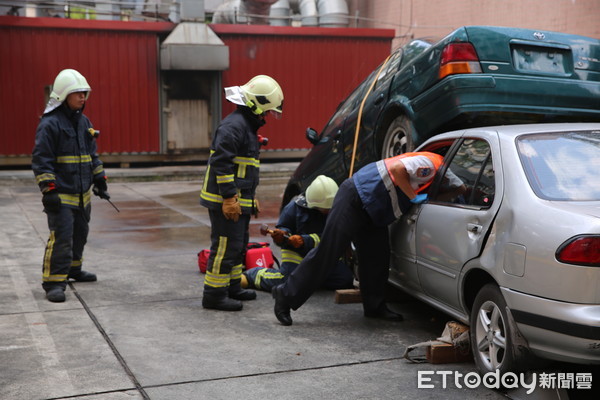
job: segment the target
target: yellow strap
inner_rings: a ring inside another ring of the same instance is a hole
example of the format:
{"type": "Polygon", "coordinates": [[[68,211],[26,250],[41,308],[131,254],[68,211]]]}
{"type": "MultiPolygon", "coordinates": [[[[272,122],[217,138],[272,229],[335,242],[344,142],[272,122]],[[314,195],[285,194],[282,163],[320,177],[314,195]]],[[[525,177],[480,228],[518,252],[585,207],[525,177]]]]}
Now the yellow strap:
{"type": "Polygon", "coordinates": [[[381,72],[384,68],[390,58],[391,53],[385,60],[371,84],[368,90],[365,94],[361,102],[360,107],[358,112],[358,116],[356,124],[355,134],[351,162],[349,173],[349,177],[352,177],[354,169],[354,165],[358,140],[359,133],[362,116],[363,108],[367,98],[371,92],[373,87],[379,76],[381,72]]]}

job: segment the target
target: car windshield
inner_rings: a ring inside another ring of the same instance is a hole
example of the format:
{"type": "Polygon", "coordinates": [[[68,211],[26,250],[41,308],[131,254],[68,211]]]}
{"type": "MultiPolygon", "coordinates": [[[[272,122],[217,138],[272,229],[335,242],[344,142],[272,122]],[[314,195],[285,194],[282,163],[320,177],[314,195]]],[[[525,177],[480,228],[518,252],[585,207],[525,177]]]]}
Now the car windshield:
{"type": "Polygon", "coordinates": [[[570,201],[579,201],[600,200],[600,180],[597,175],[600,170],[600,131],[578,131],[574,132],[548,133],[523,136],[517,139],[517,148],[529,182],[538,197],[549,200],[570,201]]]}

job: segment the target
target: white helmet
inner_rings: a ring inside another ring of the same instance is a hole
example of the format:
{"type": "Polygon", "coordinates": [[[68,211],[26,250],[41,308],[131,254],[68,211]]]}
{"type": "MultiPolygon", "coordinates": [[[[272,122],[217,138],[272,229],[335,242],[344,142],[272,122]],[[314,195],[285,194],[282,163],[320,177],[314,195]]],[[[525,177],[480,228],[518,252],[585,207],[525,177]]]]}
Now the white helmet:
{"type": "Polygon", "coordinates": [[[284,96],[280,85],[272,78],[266,75],[259,75],[252,78],[249,82],[242,86],[240,88],[245,100],[245,105],[251,109],[255,114],[260,115],[268,111],[272,111],[281,114],[283,105],[284,96]]]}
{"type": "Polygon", "coordinates": [[[319,175],[309,186],[306,190],[305,197],[309,208],[314,208],[331,209],[334,198],[338,190],[338,186],[334,180],[324,175],[319,175]]]}
{"type": "Polygon", "coordinates": [[[43,114],[45,114],[55,109],[66,100],[69,94],[77,92],[86,92],[86,101],[89,96],[91,89],[85,77],[77,71],[73,69],[64,69],[56,77],[53,85],[51,95],[43,114]]]}

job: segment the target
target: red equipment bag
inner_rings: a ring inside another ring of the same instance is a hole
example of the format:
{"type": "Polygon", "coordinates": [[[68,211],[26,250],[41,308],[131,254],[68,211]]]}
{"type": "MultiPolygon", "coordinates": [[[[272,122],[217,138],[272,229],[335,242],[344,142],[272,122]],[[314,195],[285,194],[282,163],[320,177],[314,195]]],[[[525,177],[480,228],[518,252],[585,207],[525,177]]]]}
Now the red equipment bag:
{"type": "MultiPolygon", "coordinates": [[[[273,268],[276,261],[279,264],[273,255],[272,251],[268,242],[249,242],[247,248],[245,256],[245,269],[250,269],[258,267],[273,268]]],[[[198,265],[201,273],[206,273],[208,260],[210,253],[210,249],[204,249],[198,253],[198,265]]]]}
{"type": "Polygon", "coordinates": [[[245,257],[245,263],[246,269],[250,269],[258,267],[273,268],[275,262],[273,254],[268,242],[249,242],[248,245],[245,257]]]}
{"type": "Polygon", "coordinates": [[[204,249],[198,253],[198,265],[201,273],[206,273],[207,266],[208,260],[210,254],[210,250],[208,249],[204,249]]]}

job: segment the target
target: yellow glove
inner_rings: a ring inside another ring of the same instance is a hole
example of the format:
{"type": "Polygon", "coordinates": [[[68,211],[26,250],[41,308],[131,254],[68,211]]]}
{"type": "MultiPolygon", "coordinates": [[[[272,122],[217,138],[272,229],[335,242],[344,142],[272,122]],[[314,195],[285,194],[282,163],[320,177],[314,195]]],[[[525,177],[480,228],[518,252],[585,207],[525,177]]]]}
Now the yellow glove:
{"type": "Polygon", "coordinates": [[[304,244],[303,238],[299,235],[294,235],[288,238],[288,243],[295,248],[299,248],[303,246],[304,244]]]}
{"type": "Polygon", "coordinates": [[[254,199],[254,205],[253,214],[257,219],[259,212],[260,214],[260,208],[258,199],[254,199]]]}
{"type": "Polygon", "coordinates": [[[241,210],[241,206],[238,200],[238,196],[236,195],[232,197],[223,200],[222,210],[224,215],[226,219],[235,221],[236,223],[239,219],[239,215],[242,214],[241,210]]]}
{"type": "Polygon", "coordinates": [[[278,245],[282,245],[285,241],[288,234],[284,231],[280,229],[276,229],[272,231],[271,236],[274,242],[278,245]]]}

